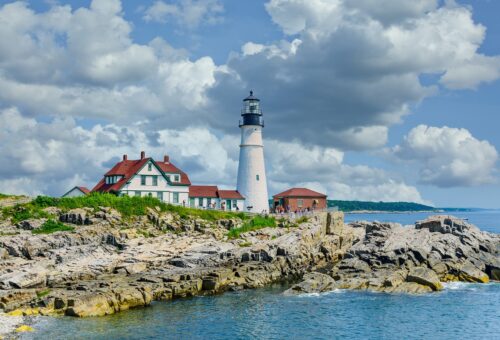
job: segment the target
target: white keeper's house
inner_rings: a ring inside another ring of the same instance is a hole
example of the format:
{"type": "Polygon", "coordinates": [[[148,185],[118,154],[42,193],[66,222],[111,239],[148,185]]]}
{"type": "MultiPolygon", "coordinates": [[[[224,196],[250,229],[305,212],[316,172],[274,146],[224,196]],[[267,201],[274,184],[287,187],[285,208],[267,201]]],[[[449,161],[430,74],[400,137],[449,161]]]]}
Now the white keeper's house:
{"type": "Polygon", "coordinates": [[[158,198],[161,202],[194,207],[212,209],[235,210],[243,210],[245,198],[235,190],[219,190],[217,186],[192,186],[187,174],[171,163],[169,157],[165,155],[163,161],[156,161],[152,158],[146,157],[144,150],[139,160],[129,160],[126,154],[122,160],[110,169],[92,190],[92,192],[112,193],[117,195],[140,196],[148,196],[158,198]]]}

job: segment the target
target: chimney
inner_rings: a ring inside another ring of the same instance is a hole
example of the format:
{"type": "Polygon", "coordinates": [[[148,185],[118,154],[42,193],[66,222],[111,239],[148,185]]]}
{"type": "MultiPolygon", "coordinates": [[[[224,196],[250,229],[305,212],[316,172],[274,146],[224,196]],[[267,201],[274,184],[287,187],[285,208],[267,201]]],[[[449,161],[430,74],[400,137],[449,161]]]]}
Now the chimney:
{"type": "Polygon", "coordinates": [[[127,161],[128,157],[125,153],[123,156],[123,161],[127,161]]]}
{"type": "Polygon", "coordinates": [[[141,159],[140,157],[141,161],[143,159],[145,159],[145,151],[141,151],[141,159]]]}
{"type": "Polygon", "coordinates": [[[169,162],[169,157],[170,156],[166,155],[164,157],[164,163],[168,164],[169,162]]]}

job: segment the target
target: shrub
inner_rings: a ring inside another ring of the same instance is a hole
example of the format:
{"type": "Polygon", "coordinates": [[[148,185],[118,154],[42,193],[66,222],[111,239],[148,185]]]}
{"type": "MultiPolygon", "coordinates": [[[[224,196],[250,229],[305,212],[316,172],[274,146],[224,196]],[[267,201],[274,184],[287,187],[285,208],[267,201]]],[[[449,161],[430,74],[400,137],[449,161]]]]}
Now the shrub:
{"type": "Polygon", "coordinates": [[[247,232],[260,229],[267,227],[276,227],[276,221],[274,217],[262,216],[256,216],[250,220],[246,222],[240,227],[231,229],[227,234],[228,238],[232,239],[240,237],[241,234],[247,232]]]}
{"type": "Polygon", "coordinates": [[[11,216],[13,224],[24,220],[34,218],[47,218],[52,217],[42,210],[48,207],[56,207],[62,209],[63,211],[78,208],[91,208],[96,209],[100,207],[108,207],[118,210],[124,217],[139,216],[147,215],[147,208],[154,208],[158,207],[162,212],[170,212],[178,214],[182,218],[198,218],[210,221],[216,221],[222,219],[239,219],[243,220],[247,219],[247,214],[241,213],[195,209],[163,203],[157,199],[152,197],[118,196],[111,194],[92,193],[92,194],[78,197],[56,198],[44,196],[39,196],[29,203],[3,209],[4,216],[11,216]]]}
{"type": "Polygon", "coordinates": [[[35,234],[49,234],[60,231],[74,231],[74,227],[68,226],[58,221],[55,221],[51,219],[49,219],[38,229],[33,230],[32,233],[35,234]]]}

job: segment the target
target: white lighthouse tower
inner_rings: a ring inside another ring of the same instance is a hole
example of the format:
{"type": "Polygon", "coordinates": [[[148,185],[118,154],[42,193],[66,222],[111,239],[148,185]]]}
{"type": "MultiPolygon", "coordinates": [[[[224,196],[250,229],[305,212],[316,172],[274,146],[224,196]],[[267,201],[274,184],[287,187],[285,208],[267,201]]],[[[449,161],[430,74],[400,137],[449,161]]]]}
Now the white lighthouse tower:
{"type": "Polygon", "coordinates": [[[241,130],[241,138],[237,186],[237,190],[246,198],[245,207],[248,211],[253,212],[260,213],[269,211],[269,206],[267,184],[265,168],[263,143],[262,136],[262,131],[264,124],[260,107],[260,100],[253,96],[253,91],[250,91],[250,95],[243,100],[244,104],[242,112],[239,126],[241,130]]]}

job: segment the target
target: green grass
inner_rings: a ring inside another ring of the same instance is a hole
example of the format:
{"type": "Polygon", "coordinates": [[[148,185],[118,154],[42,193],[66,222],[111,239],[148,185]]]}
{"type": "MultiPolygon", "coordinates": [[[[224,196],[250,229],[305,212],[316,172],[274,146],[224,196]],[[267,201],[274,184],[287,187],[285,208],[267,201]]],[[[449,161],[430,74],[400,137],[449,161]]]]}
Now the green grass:
{"type": "Polygon", "coordinates": [[[74,231],[74,227],[68,226],[58,221],[55,221],[51,219],[49,219],[38,229],[33,230],[32,233],[35,234],[49,234],[60,231],[74,231]]]}
{"type": "Polygon", "coordinates": [[[244,223],[241,227],[233,228],[229,231],[227,235],[229,239],[234,239],[240,237],[241,234],[247,232],[260,229],[267,227],[276,227],[276,221],[274,217],[268,217],[256,216],[248,221],[244,223]]]}
{"type": "Polygon", "coordinates": [[[298,225],[299,224],[305,223],[309,221],[309,218],[307,216],[303,216],[299,218],[295,221],[298,225]]]}
{"type": "Polygon", "coordinates": [[[252,242],[245,241],[245,242],[240,243],[239,246],[243,248],[244,247],[248,247],[252,245],[252,242]]]}
{"type": "Polygon", "coordinates": [[[147,208],[154,208],[158,207],[162,212],[170,212],[178,214],[182,218],[198,218],[209,221],[216,221],[222,219],[239,219],[244,220],[248,217],[243,213],[227,212],[195,209],[167,204],[161,202],[157,199],[152,197],[142,197],[118,196],[111,194],[106,194],[94,193],[90,195],[78,197],[58,198],[43,196],[39,196],[29,203],[3,209],[3,215],[7,217],[11,216],[13,224],[21,221],[33,218],[47,218],[52,217],[42,209],[49,207],[57,207],[64,211],[77,208],[90,208],[97,209],[100,207],[109,207],[115,209],[122,214],[123,217],[142,216],[147,214],[147,208]]]}

